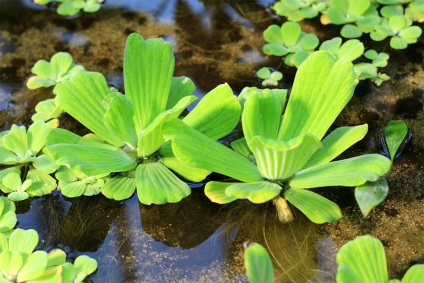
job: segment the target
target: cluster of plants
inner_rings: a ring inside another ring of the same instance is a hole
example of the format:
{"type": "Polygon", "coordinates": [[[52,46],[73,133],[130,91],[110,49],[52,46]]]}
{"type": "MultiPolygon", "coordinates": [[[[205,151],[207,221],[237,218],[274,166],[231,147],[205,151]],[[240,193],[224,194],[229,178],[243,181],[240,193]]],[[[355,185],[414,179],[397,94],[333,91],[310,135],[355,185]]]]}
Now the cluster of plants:
{"type": "Polygon", "coordinates": [[[44,5],[55,4],[57,13],[63,16],[73,16],[79,13],[81,10],[88,13],[92,13],[96,12],[101,8],[101,4],[105,1],[103,0],[33,0],[35,4],[40,5],[44,5]]]}
{"type": "MultiPolygon", "coordinates": [[[[101,73],[87,71],[83,66],[75,64],[70,54],[63,52],[56,53],[50,61],[40,60],[34,66],[27,84],[28,89],[51,88],[53,98],[38,103],[30,126],[11,125],[11,129],[0,133],[0,191],[8,198],[0,197],[0,269],[4,282],[60,282],[80,282],[97,269],[97,262],[85,256],[78,257],[73,264],[66,262],[66,254],[61,250],[33,252],[39,240],[35,230],[13,230],[16,220],[14,201],[43,196],[57,189],[68,198],[101,194],[117,201],[128,199],[136,192],[140,203],[148,205],[178,202],[192,192],[188,182],[202,182],[213,172],[222,175],[221,179],[209,181],[205,184],[205,194],[213,202],[224,204],[244,198],[254,203],[273,202],[281,222],[293,221],[291,206],[296,207],[312,221],[319,224],[338,220],[343,216],[339,205],[312,190],[324,187],[355,187],[355,197],[364,217],[388,195],[388,177],[393,162],[408,137],[408,129],[404,121],[391,121],[385,131],[384,154],[368,154],[340,160],[336,158],[364,137],[368,130],[368,125],[346,126],[329,130],[334,121],[352,97],[359,79],[372,79],[378,86],[389,77],[377,72],[377,68],[386,67],[389,54],[370,49],[365,52],[364,44],[355,38],[367,32],[374,39],[384,39],[380,32],[396,28],[400,31],[393,34],[394,48],[401,46],[400,39],[410,45],[421,33],[407,16],[419,21],[420,1],[409,1],[406,9],[396,1],[379,1],[384,7],[368,1],[282,1],[273,6],[280,15],[289,16],[289,21],[280,26],[272,25],[263,34],[268,44],[264,46],[264,53],[283,57],[285,63],[298,68],[289,97],[287,89],[246,87],[237,97],[228,84],[219,85],[204,96],[188,115],[186,109],[196,98],[193,94],[196,86],[188,77],[173,77],[175,62],[171,44],[161,39],[143,39],[138,33],[128,36],[124,54],[124,90],[111,88],[101,73]],[[323,42],[316,52],[320,40],[314,35],[304,33],[295,21],[317,16],[320,12],[324,23],[344,24],[342,36],[350,39],[344,42],[340,36],[323,42]],[[91,132],[82,136],[60,127],[61,115],[65,112],[91,132]],[[244,136],[227,146],[218,141],[233,131],[241,121],[244,136]],[[352,63],[363,55],[372,63],[352,63]]],[[[265,249],[258,244],[246,247],[246,268],[251,282],[272,282],[272,265],[265,249]]],[[[368,282],[359,263],[353,263],[349,248],[341,248],[337,282],[368,282]]],[[[82,10],[94,12],[100,1],[63,0],[58,2],[58,14],[72,15],[82,10]]],[[[263,68],[256,73],[263,81],[262,87],[276,87],[284,75],[269,68],[263,68]]],[[[388,282],[386,266],[380,264],[376,269],[381,279],[371,282],[388,282]]],[[[365,263],[382,262],[382,247],[365,263]]],[[[422,266],[406,274],[403,283],[423,272],[422,266]]],[[[356,241],[360,247],[375,244],[369,236],[356,241]]],[[[36,0],[37,5],[52,2],[36,0]]]]}
{"type": "Polygon", "coordinates": [[[330,1],[324,0],[280,0],[271,7],[277,14],[286,17],[290,20],[280,26],[273,24],[264,31],[263,37],[267,43],[263,48],[265,54],[283,57],[285,65],[298,67],[316,48],[327,51],[337,59],[355,62],[355,71],[359,79],[369,79],[379,86],[385,81],[390,79],[387,74],[379,72],[379,68],[385,68],[388,63],[389,55],[385,52],[379,52],[370,48],[365,48],[364,43],[357,39],[363,37],[367,33],[373,41],[380,41],[390,38],[390,47],[394,49],[405,49],[410,44],[416,43],[422,32],[419,26],[413,25],[413,21],[424,22],[424,1],[418,0],[379,0],[375,1],[367,0],[334,0],[330,1]],[[337,37],[323,42],[319,46],[319,38],[313,33],[308,34],[302,31],[301,27],[297,22],[307,18],[313,18],[320,15],[321,23],[325,25],[329,24],[342,25],[340,33],[342,37],[337,37]]]}
{"type": "Polygon", "coordinates": [[[82,282],[88,276],[97,270],[97,261],[85,255],[78,256],[73,263],[66,261],[66,253],[60,249],[54,249],[48,252],[41,250],[35,248],[39,245],[39,237],[37,232],[32,229],[27,230],[19,229],[14,229],[17,222],[15,202],[9,200],[5,197],[0,197],[0,282],[5,283],[24,282],[29,283],[33,282],[46,283],[55,283],[59,282],[68,283],[77,283],[82,282]]]}

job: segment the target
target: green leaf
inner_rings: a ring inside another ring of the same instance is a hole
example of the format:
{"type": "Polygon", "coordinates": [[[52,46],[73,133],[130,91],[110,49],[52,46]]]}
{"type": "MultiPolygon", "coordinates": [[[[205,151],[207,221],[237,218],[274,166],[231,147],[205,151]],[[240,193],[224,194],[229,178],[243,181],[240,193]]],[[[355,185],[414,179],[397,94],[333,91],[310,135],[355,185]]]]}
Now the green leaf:
{"type": "Polygon", "coordinates": [[[48,174],[51,174],[55,172],[58,168],[59,167],[51,157],[46,154],[41,154],[43,155],[38,156],[33,163],[33,166],[38,169],[48,174]]]}
{"type": "Polygon", "coordinates": [[[207,170],[199,169],[180,162],[177,158],[173,157],[162,157],[161,162],[167,167],[175,172],[182,177],[188,180],[195,182],[199,182],[205,179],[211,172],[212,171],[207,170]]]}
{"type": "Polygon", "coordinates": [[[304,133],[309,133],[314,135],[320,140],[324,135],[330,126],[351,98],[357,81],[351,62],[337,61],[328,53],[323,51],[317,51],[311,55],[302,63],[297,72],[288,104],[282,122],[278,137],[280,140],[287,141],[304,133]]]}
{"type": "Polygon", "coordinates": [[[173,174],[171,171],[162,164],[158,162],[152,162],[154,163],[140,164],[137,168],[135,177],[138,197],[141,203],[149,205],[152,204],[161,204],[178,202],[183,198],[187,196],[191,193],[190,187],[173,174]]]}
{"type": "Polygon", "coordinates": [[[406,124],[403,120],[393,120],[388,123],[388,124],[385,130],[385,139],[387,146],[389,150],[391,161],[393,161],[396,155],[396,153],[399,147],[405,138],[408,132],[408,128],[406,124]]]}
{"type": "Polygon", "coordinates": [[[388,275],[386,263],[386,258],[384,252],[384,247],[380,241],[368,235],[367,235],[356,238],[355,240],[349,242],[342,246],[337,256],[337,261],[339,268],[336,277],[338,283],[351,283],[352,277],[360,280],[354,282],[388,282],[388,275]]]}
{"type": "Polygon", "coordinates": [[[80,181],[76,181],[65,185],[61,187],[61,191],[64,196],[72,198],[73,197],[78,197],[84,194],[85,191],[87,187],[87,185],[80,181]]]}
{"type": "Polygon", "coordinates": [[[124,60],[124,70],[125,92],[127,96],[132,102],[134,106],[134,119],[136,127],[137,136],[161,113],[165,111],[170,90],[171,82],[175,64],[171,44],[159,38],[145,40],[139,35],[134,33],[128,36],[125,49],[124,60]]]}
{"type": "Polygon", "coordinates": [[[247,142],[245,138],[244,137],[231,142],[231,147],[238,153],[244,156],[245,157],[249,157],[249,156],[251,153],[251,151],[247,144],[247,142]]]}
{"type": "Polygon", "coordinates": [[[103,100],[110,92],[108,85],[103,75],[99,73],[89,72],[78,72],[70,81],[59,84],[55,88],[57,91],[57,100],[60,106],[69,114],[98,136],[102,139],[110,143],[119,147],[124,145],[120,138],[119,138],[107,128],[103,121],[106,111],[102,104],[103,100]]]}
{"type": "Polygon", "coordinates": [[[360,16],[365,13],[365,11],[369,8],[370,4],[370,0],[356,0],[352,1],[349,1],[348,14],[355,16],[360,16]]]}
{"type": "Polygon", "coordinates": [[[237,197],[230,195],[226,195],[226,190],[229,186],[234,185],[234,182],[223,182],[209,181],[205,186],[205,187],[204,191],[206,196],[213,202],[221,204],[224,204],[237,200],[237,197]]]}
{"type": "Polygon", "coordinates": [[[12,172],[5,176],[2,180],[3,185],[12,190],[20,190],[22,185],[22,181],[20,176],[18,173],[12,172]]]}
{"type": "Polygon", "coordinates": [[[193,96],[186,96],[181,99],[173,108],[165,111],[159,114],[149,126],[140,133],[138,142],[137,153],[139,157],[145,157],[149,156],[158,150],[164,142],[163,131],[162,132],[163,124],[173,119],[176,119],[184,110],[188,105],[197,98],[193,96]]]}
{"type": "Polygon", "coordinates": [[[367,132],[368,128],[367,124],[359,126],[347,127],[342,127],[338,128],[332,132],[326,137],[322,141],[322,148],[318,149],[311,157],[303,168],[305,169],[314,166],[330,162],[333,159],[338,156],[351,146],[363,138],[367,132]]]}
{"type": "Polygon", "coordinates": [[[408,269],[406,273],[402,279],[401,283],[414,283],[418,282],[424,278],[424,264],[416,264],[414,265],[408,269]]]}
{"type": "Polygon", "coordinates": [[[319,40],[318,38],[315,34],[311,33],[309,34],[303,34],[297,44],[297,46],[301,47],[303,50],[308,51],[313,51],[319,44],[319,40]]]}
{"type": "Polygon", "coordinates": [[[169,94],[166,106],[166,109],[170,109],[174,107],[182,98],[190,95],[194,92],[195,88],[195,86],[193,82],[190,78],[186,77],[173,77],[171,83],[170,91],[169,94]]]}
{"type": "Polygon", "coordinates": [[[48,260],[47,267],[50,267],[62,265],[66,262],[66,254],[63,250],[59,249],[54,249],[48,253],[48,260]]]}
{"type": "Polygon", "coordinates": [[[260,79],[266,79],[270,78],[271,74],[271,73],[270,69],[266,67],[263,67],[257,71],[256,74],[260,79]]]}
{"type": "Polygon", "coordinates": [[[38,242],[39,237],[36,231],[32,229],[27,230],[17,229],[10,235],[9,240],[9,250],[12,251],[22,253],[28,256],[32,253],[38,242]]]}
{"type": "Polygon", "coordinates": [[[85,255],[81,255],[76,258],[74,263],[75,271],[78,273],[84,272],[87,276],[88,275],[92,273],[96,270],[98,265],[96,260],[91,258],[90,257],[85,255]]]}
{"type": "Polygon", "coordinates": [[[286,22],[281,26],[281,30],[280,30],[284,45],[289,46],[295,46],[298,41],[302,31],[300,26],[297,22],[286,22]]]}
{"type": "Polygon", "coordinates": [[[402,38],[395,36],[390,39],[390,46],[394,49],[398,49],[398,50],[402,49],[406,49],[407,47],[407,42],[402,38]]]}
{"type": "Polygon", "coordinates": [[[285,42],[284,41],[281,34],[281,28],[277,25],[271,25],[264,31],[263,35],[266,42],[271,43],[276,46],[279,46],[284,45],[285,42]]]}
{"type": "Polygon", "coordinates": [[[372,182],[368,182],[355,188],[355,198],[357,202],[364,217],[366,217],[372,209],[384,201],[387,196],[389,191],[388,184],[385,178],[381,177],[379,180],[372,182]]]}
{"type": "Polygon", "coordinates": [[[32,280],[26,282],[29,283],[51,283],[64,282],[66,281],[62,281],[62,270],[63,270],[62,266],[58,266],[51,268],[47,268],[42,275],[32,280]]]}
{"type": "Polygon", "coordinates": [[[254,243],[247,246],[244,253],[244,262],[246,269],[246,273],[250,283],[274,283],[274,272],[272,262],[270,257],[268,253],[264,247],[257,243],[254,243]]]}
{"type": "Polygon", "coordinates": [[[232,130],[234,129],[239,121],[241,112],[241,107],[237,98],[228,84],[223,84],[218,86],[206,94],[195,107],[183,120],[188,125],[207,136],[215,140],[221,138],[226,135],[232,130]]]}
{"type": "Polygon", "coordinates": [[[172,140],[172,148],[175,155],[179,161],[190,166],[223,174],[238,180],[246,182],[253,182],[263,180],[256,166],[244,157],[221,144],[203,135],[190,127],[180,120],[176,119],[165,124],[164,133],[166,138],[172,140]]]}
{"type": "Polygon", "coordinates": [[[259,181],[261,182],[245,183],[234,183],[226,188],[225,193],[226,195],[235,197],[238,199],[247,199],[251,202],[257,204],[266,202],[272,199],[280,194],[282,188],[278,184],[265,181],[259,181]]]}
{"type": "Polygon", "coordinates": [[[11,192],[8,196],[8,200],[9,199],[16,202],[24,200],[29,198],[29,194],[27,192],[23,191],[13,191],[15,192],[11,192]]]}
{"type": "Polygon", "coordinates": [[[75,267],[69,262],[67,262],[62,265],[62,283],[74,283],[74,278],[75,280],[77,273],[76,275],[75,267]]]}
{"type": "Polygon", "coordinates": [[[11,129],[7,134],[3,136],[2,141],[4,148],[8,149],[9,151],[13,152],[18,156],[22,157],[26,155],[28,150],[28,143],[27,134],[26,130],[24,126],[20,126],[12,125],[11,129]]]}
{"type": "Polygon", "coordinates": [[[109,179],[101,189],[102,194],[108,198],[118,200],[118,201],[127,199],[131,197],[135,191],[136,186],[134,178],[127,177],[120,175],[118,175],[110,179],[109,179]]]}
{"type": "Polygon", "coordinates": [[[408,26],[410,26],[410,22],[411,20],[406,17],[402,15],[400,16],[396,16],[390,17],[389,22],[389,26],[392,31],[396,34],[408,26]]]}
{"type": "Polygon", "coordinates": [[[106,96],[103,101],[103,105],[106,109],[104,116],[104,123],[108,130],[116,135],[116,137],[120,139],[120,144],[126,144],[135,151],[137,144],[137,135],[135,130],[135,126],[133,118],[134,114],[134,108],[130,100],[122,94],[118,92],[114,92],[106,96]]]}
{"type": "Polygon", "coordinates": [[[364,52],[364,44],[360,41],[355,39],[354,41],[353,39],[345,42],[340,48],[337,53],[339,61],[340,60],[352,61],[360,57],[364,52]]]}
{"type": "Polygon", "coordinates": [[[0,164],[10,165],[15,164],[16,164],[15,159],[17,158],[16,154],[15,154],[4,147],[2,146],[0,146],[0,164]]]}
{"type": "Polygon", "coordinates": [[[325,41],[320,45],[319,50],[326,51],[333,55],[336,55],[342,43],[342,38],[338,37],[336,37],[325,41]]]}
{"type": "Polygon", "coordinates": [[[409,43],[415,43],[422,33],[422,29],[418,26],[412,26],[406,28],[401,31],[400,31],[398,35],[409,43]]]}
{"type": "Polygon", "coordinates": [[[263,50],[265,54],[277,56],[283,56],[289,53],[289,51],[286,47],[276,44],[266,44],[265,46],[264,44],[263,50]]]}
{"type": "Polygon", "coordinates": [[[269,90],[260,91],[258,89],[255,94],[248,96],[244,104],[244,108],[242,116],[243,131],[248,145],[253,137],[258,136],[269,139],[276,139],[278,135],[278,131],[280,126],[282,112],[282,108],[278,98],[269,90]]]}
{"type": "Polygon", "coordinates": [[[47,265],[47,259],[48,257],[46,252],[44,251],[37,251],[33,253],[27,258],[27,259],[25,263],[19,271],[18,275],[17,276],[17,282],[24,282],[29,281],[41,276],[45,270],[45,269],[47,265]]]}
{"type": "Polygon", "coordinates": [[[258,169],[263,177],[269,180],[283,180],[287,179],[300,170],[305,165],[308,160],[321,145],[320,141],[312,135],[308,134],[304,134],[287,142],[263,138],[260,136],[255,136],[251,141],[249,145],[255,158],[258,169]]]}
{"type": "Polygon", "coordinates": [[[53,178],[48,174],[40,170],[32,168],[28,173],[27,176],[25,183],[24,181],[24,186],[26,181],[31,181],[31,185],[26,189],[26,191],[31,197],[36,196],[42,196],[50,193],[57,187],[56,180],[53,178]]]}
{"type": "MultiPolygon", "coordinates": [[[[10,250],[8,251],[3,251],[0,255],[0,271],[6,276],[16,276],[18,273],[23,264],[23,257],[21,253],[14,251],[10,250]]],[[[6,281],[9,282],[14,282],[12,281],[6,281]]]]}
{"type": "Polygon", "coordinates": [[[47,121],[51,119],[59,117],[63,112],[62,108],[58,105],[55,99],[46,99],[48,100],[41,101],[36,105],[35,109],[36,113],[30,117],[34,121],[42,120],[40,121],[47,121]]]}
{"type": "Polygon", "coordinates": [[[57,144],[45,148],[45,152],[51,156],[56,162],[59,165],[67,165],[73,170],[80,171],[89,176],[97,175],[114,172],[123,172],[131,170],[136,167],[136,161],[124,152],[120,151],[101,148],[91,145],[63,144],[57,144]]]}
{"type": "Polygon", "coordinates": [[[368,181],[377,181],[382,176],[387,173],[391,166],[390,160],[383,156],[378,154],[369,154],[315,166],[305,169],[295,174],[289,183],[292,188],[313,188],[331,186],[358,186],[363,184],[368,181]]]}
{"type": "Polygon", "coordinates": [[[313,222],[318,224],[322,224],[328,222],[333,222],[339,220],[342,216],[340,208],[333,202],[315,193],[308,190],[301,189],[289,188],[284,193],[284,198],[296,207],[301,211],[313,222]]]}

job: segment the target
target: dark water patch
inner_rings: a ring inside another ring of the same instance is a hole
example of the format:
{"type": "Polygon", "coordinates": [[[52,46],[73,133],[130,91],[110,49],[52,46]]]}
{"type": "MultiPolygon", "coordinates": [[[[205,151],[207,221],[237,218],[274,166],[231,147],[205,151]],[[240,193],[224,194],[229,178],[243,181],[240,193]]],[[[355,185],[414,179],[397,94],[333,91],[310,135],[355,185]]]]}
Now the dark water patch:
{"type": "Polygon", "coordinates": [[[394,114],[399,116],[404,119],[413,119],[417,118],[417,113],[423,111],[423,104],[420,98],[418,98],[414,96],[414,97],[399,99],[396,103],[394,107],[394,114]]]}

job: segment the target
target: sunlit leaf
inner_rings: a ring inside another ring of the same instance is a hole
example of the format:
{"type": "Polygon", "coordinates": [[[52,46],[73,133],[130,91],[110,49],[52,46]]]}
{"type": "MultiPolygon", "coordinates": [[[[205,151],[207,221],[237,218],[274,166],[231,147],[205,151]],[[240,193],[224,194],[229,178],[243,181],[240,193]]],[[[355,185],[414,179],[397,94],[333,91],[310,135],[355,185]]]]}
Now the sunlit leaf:
{"type": "Polygon", "coordinates": [[[82,256],[79,256],[75,259],[74,266],[77,273],[83,272],[84,273],[88,275],[92,273],[96,270],[98,265],[96,260],[91,258],[90,257],[85,255],[80,255],[82,256]]]}
{"type": "MultiPolygon", "coordinates": [[[[51,193],[57,186],[56,180],[53,178],[48,174],[40,170],[33,168],[28,172],[26,179],[31,181],[31,185],[26,189],[26,191],[31,197],[36,196],[42,196],[51,193]]],[[[25,186],[25,181],[24,184],[25,186]]]]}
{"type": "Polygon", "coordinates": [[[250,283],[274,283],[274,272],[272,262],[270,256],[264,247],[257,243],[254,243],[247,246],[244,253],[244,262],[246,269],[246,273],[250,283]]]}
{"type": "Polygon", "coordinates": [[[27,137],[27,132],[24,126],[19,126],[13,125],[10,131],[5,135],[4,135],[2,139],[3,147],[14,153],[18,156],[25,156],[27,152],[28,148],[27,137]]]}
{"type": "Polygon", "coordinates": [[[338,283],[352,283],[351,278],[360,279],[354,282],[388,282],[388,277],[385,254],[383,245],[379,240],[368,235],[365,235],[357,238],[354,240],[347,243],[340,248],[337,258],[337,262],[339,267],[336,277],[338,283]]]}
{"type": "Polygon", "coordinates": [[[120,175],[118,175],[108,180],[105,184],[101,189],[102,194],[106,196],[108,198],[118,200],[123,200],[127,199],[131,197],[135,191],[136,186],[135,183],[135,179],[133,178],[127,177],[120,175]]]}
{"type": "Polygon", "coordinates": [[[226,188],[225,194],[236,197],[238,199],[247,199],[253,203],[263,203],[268,201],[279,195],[281,191],[281,186],[275,183],[264,181],[259,182],[245,183],[234,183],[226,188]]]}
{"type": "Polygon", "coordinates": [[[363,184],[368,181],[377,181],[382,176],[387,173],[391,166],[390,160],[383,156],[378,154],[369,154],[343,160],[322,164],[305,169],[295,174],[289,183],[292,188],[313,188],[331,186],[358,186],[363,184]]]}
{"type": "Polygon", "coordinates": [[[174,57],[172,51],[172,45],[160,38],[145,40],[138,34],[134,33],[128,36],[125,48],[124,59],[124,70],[125,92],[126,96],[130,99],[134,106],[134,118],[137,135],[151,123],[161,113],[166,110],[166,107],[171,84],[172,76],[174,69],[174,57]]]}
{"type": "Polygon", "coordinates": [[[227,83],[218,86],[206,94],[195,107],[183,120],[188,125],[207,136],[215,140],[221,138],[226,135],[232,130],[234,129],[239,121],[241,112],[241,108],[237,98],[227,83]]]}
{"type": "Polygon", "coordinates": [[[402,279],[401,283],[414,283],[418,282],[424,278],[424,264],[416,264],[414,265],[408,269],[406,273],[402,279]]]}
{"type": "Polygon", "coordinates": [[[104,116],[104,123],[108,130],[116,135],[116,137],[120,139],[122,144],[126,144],[133,149],[135,149],[137,145],[137,135],[135,130],[135,126],[133,118],[134,114],[134,108],[130,100],[125,96],[118,92],[114,92],[106,96],[103,101],[103,105],[106,109],[104,116]]]}
{"type": "Polygon", "coordinates": [[[237,199],[237,197],[231,195],[227,195],[225,191],[229,186],[234,185],[234,182],[221,182],[211,181],[206,184],[204,191],[206,196],[213,202],[221,204],[225,204],[233,201],[237,199]]]}
{"type": "Polygon", "coordinates": [[[152,204],[161,204],[178,202],[183,198],[187,196],[191,193],[190,187],[173,174],[171,171],[162,164],[158,162],[152,162],[154,163],[140,164],[137,168],[135,177],[138,197],[141,203],[149,205],[152,204]]]}
{"type": "Polygon", "coordinates": [[[351,146],[363,138],[367,132],[368,128],[367,124],[351,127],[342,127],[338,128],[332,132],[326,137],[322,141],[322,148],[318,149],[307,162],[304,168],[308,168],[314,166],[330,162],[333,159],[338,156],[351,146]]]}
{"type": "Polygon", "coordinates": [[[223,174],[238,180],[246,182],[253,182],[263,180],[256,166],[244,157],[221,144],[203,135],[190,127],[180,120],[176,119],[165,125],[164,132],[166,138],[172,140],[172,148],[174,153],[178,160],[190,166],[223,174]]]}
{"type": "Polygon", "coordinates": [[[162,163],[167,167],[175,172],[179,175],[188,180],[195,182],[199,182],[205,179],[211,172],[211,171],[196,168],[183,163],[178,160],[177,158],[173,157],[162,157],[162,163]]]}
{"type": "Polygon", "coordinates": [[[99,148],[93,145],[65,144],[57,144],[45,148],[45,152],[51,156],[55,160],[58,165],[65,165],[74,170],[80,171],[89,176],[91,176],[114,172],[123,172],[131,170],[136,167],[136,161],[123,151],[122,151],[99,148]]]}
{"type": "Polygon", "coordinates": [[[17,282],[24,282],[32,280],[42,275],[47,265],[47,259],[48,257],[46,252],[44,251],[37,251],[31,254],[30,254],[25,263],[20,270],[17,276],[17,282]]]}
{"type": "Polygon", "coordinates": [[[287,142],[263,138],[260,136],[255,136],[251,141],[249,145],[255,158],[258,169],[263,177],[270,180],[283,180],[289,178],[303,167],[316,150],[321,147],[320,141],[312,135],[308,134],[304,134],[287,142]]]}
{"type": "MultiPolygon", "coordinates": [[[[3,251],[0,255],[0,271],[4,271],[2,273],[7,276],[11,275],[12,276],[16,276],[18,273],[23,264],[23,257],[21,253],[14,251],[10,250],[8,251],[3,251]]],[[[5,282],[9,282],[11,281],[7,281],[5,282]]]]}
{"type": "Polygon", "coordinates": [[[322,51],[317,51],[310,56],[302,63],[297,72],[288,104],[282,122],[278,138],[281,140],[287,141],[304,133],[309,133],[321,139],[352,96],[357,80],[351,63],[344,61],[336,61],[329,53],[322,51]]]}
{"type": "Polygon", "coordinates": [[[171,85],[169,95],[167,100],[166,109],[170,109],[174,107],[183,97],[187,96],[192,95],[195,89],[195,86],[193,82],[190,78],[186,77],[173,77],[171,83],[171,85]]]}
{"type": "Polygon", "coordinates": [[[59,249],[54,249],[48,253],[48,260],[47,267],[51,267],[64,264],[66,261],[66,254],[63,250],[59,249]]]}
{"type": "Polygon", "coordinates": [[[99,73],[89,72],[78,72],[70,81],[62,83],[56,86],[57,92],[57,100],[60,106],[69,114],[102,139],[116,146],[122,146],[123,142],[113,133],[106,127],[103,120],[106,110],[102,103],[104,99],[110,92],[109,87],[103,75],[99,73]]]}
{"type": "Polygon", "coordinates": [[[19,252],[24,254],[27,256],[31,254],[36,246],[39,238],[37,233],[35,230],[31,229],[27,230],[17,229],[10,235],[9,240],[9,250],[12,251],[19,252]]]}
{"type": "Polygon", "coordinates": [[[339,220],[342,216],[341,211],[337,204],[309,190],[290,188],[284,192],[284,198],[301,211],[313,222],[319,224],[329,222],[333,222],[339,220]]]}

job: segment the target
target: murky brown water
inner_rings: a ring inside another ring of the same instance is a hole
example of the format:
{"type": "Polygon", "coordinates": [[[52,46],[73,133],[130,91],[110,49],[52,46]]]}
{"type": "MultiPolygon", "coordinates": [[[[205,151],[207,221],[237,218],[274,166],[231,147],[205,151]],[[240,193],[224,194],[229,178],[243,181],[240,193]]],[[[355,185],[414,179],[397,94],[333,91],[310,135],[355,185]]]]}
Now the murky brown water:
{"type": "MultiPolygon", "coordinates": [[[[391,278],[400,278],[409,266],[418,262],[424,263],[424,65],[423,54],[424,40],[422,36],[418,43],[404,51],[393,51],[386,47],[385,52],[390,53],[390,67],[385,70],[392,79],[379,88],[368,82],[361,82],[352,100],[336,122],[336,126],[368,123],[370,130],[365,138],[344,155],[349,156],[380,151],[379,139],[390,119],[404,119],[415,134],[402,157],[395,162],[389,182],[390,192],[387,200],[373,211],[367,219],[363,219],[354,201],[352,188],[327,188],[319,191],[342,206],[344,218],[336,223],[318,226],[311,223],[297,211],[295,223],[288,225],[277,224],[274,208],[267,205],[256,206],[242,200],[226,206],[211,204],[203,194],[202,189],[194,189],[192,195],[179,203],[160,206],[145,206],[138,203],[137,197],[121,202],[112,201],[100,196],[65,200],[58,193],[18,204],[19,227],[36,229],[43,240],[40,248],[47,249],[62,247],[72,259],[82,253],[98,259],[100,269],[90,279],[94,282],[246,282],[243,266],[243,241],[259,241],[268,248],[274,260],[277,282],[333,282],[336,269],[335,256],[341,245],[359,235],[370,234],[381,239],[385,246],[391,278]]],[[[126,37],[134,31],[146,38],[161,36],[173,44],[176,60],[176,75],[185,75],[193,79],[197,87],[196,93],[199,97],[221,83],[228,82],[237,94],[244,86],[259,86],[253,72],[263,65],[281,69],[285,76],[282,84],[290,89],[295,70],[282,66],[279,58],[267,58],[260,51],[263,44],[262,31],[272,23],[282,23],[265,7],[273,1],[238,0],[216,1],[178,0],[158,1],[154,0],[138,1],[110,0],[97,14],[81,14],[78,18],[67,19],[57,15],[51,10],[37,7],[28,0],[0,0],[0,130],[9,129],[13,123],[28,124],[35,104],[50,96],[51,90],[30,91],[24,87],[31,68],[38,59],[49,59],[55,52],[64,51],[71,53],[75,61],[90,70],[102,72],[114,86],[123,89],[122,68],[123,54],[126,37]]],[[[304,21],[304,30],[316,32],[322,41],[337,35],[338,28],[321,26],[317,20],[304,21]]],[[[78,132],[83,131],[72,119],[63,119],[63,126],[78,132]]],[[[379,50],[385,47],[384,42],[374,46],[379,50]]]]}

